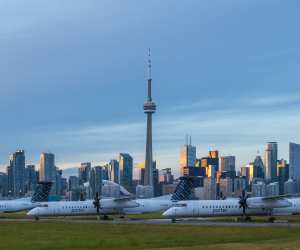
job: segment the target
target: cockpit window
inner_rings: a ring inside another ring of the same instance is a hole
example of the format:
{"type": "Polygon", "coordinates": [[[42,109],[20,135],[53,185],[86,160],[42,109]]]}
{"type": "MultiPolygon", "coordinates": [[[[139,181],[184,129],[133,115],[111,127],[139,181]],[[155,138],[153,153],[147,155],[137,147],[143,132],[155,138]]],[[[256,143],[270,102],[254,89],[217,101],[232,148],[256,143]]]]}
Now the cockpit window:
{"type": "Polygon", "coordinates": [[[178,203],[173,206],[175,207],[187,207],[187,204],[185,203],[178,203]]]}

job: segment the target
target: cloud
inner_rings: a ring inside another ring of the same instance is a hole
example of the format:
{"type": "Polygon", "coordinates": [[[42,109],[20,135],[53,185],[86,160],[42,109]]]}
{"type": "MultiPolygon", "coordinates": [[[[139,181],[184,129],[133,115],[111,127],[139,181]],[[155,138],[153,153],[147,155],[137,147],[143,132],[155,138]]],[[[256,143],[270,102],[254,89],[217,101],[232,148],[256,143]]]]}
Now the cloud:
{"type": "Polygon", "coordinates": [[[300,102],[300,95],[294,94],[281,94],[283,95],[270,96],[254,98],[250,100],[250,104],[258,106],[275,106],[289,104],[300,102]]]}

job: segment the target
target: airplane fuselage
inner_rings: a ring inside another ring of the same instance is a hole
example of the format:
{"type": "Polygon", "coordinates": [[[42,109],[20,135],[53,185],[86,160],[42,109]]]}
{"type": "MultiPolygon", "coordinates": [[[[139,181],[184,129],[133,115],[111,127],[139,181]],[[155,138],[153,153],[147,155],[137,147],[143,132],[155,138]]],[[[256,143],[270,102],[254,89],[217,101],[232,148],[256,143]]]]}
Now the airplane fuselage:
{"type": "MultiPolygon", "coordinates": [[[[192,201],[180,202],[168,210],[162,215],[175,218],[178,217],[199,217],[222,216],[239,216],[243,215],[243,210],[240,206],[238,199],[231,199],[227,200],[196,200],[192,201]]],[[[291,206],[276,208],[246,208],[246,215],[270,215],[268,214],[277,215],[283,215],[300,214],[300,201],[299,197],[294,199],[287,199],[291,206]]]]}
{"type": "Polygon", "coordinates": [[[33,203],[30,199],[16,199],[14,200],[1,200],[0,203],[0,213],[15,212],[26,210],[28,210],[33,208],[38,204],[33,203]]]}
{"type": "MultiPolygon", "coordinates": [[[[170,197],[158,197],[160,198],[140,199],[135,199],[120,203],[116,203],[111,199],[101,199],[100,204],[100,214],[104,215],[119,214],[139,214],[155,212],[164,211],[169,208],[174,204],[170,197]]],[[[96,209],[94,205],[93,200],[88,200],[86,201],[64,201],[47,203],[33,209],[29,211],[28,215],[33,216],[66,216],[85,215],[96,214],[96,209]]]]}

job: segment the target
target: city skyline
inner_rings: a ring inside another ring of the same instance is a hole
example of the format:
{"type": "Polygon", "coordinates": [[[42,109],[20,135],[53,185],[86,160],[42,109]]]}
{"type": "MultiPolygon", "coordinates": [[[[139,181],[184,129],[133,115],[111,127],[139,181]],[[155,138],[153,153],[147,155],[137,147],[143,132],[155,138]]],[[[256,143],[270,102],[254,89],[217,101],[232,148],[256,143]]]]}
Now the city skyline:
{"type": "Polygon", "coordinates": [[[238,168],[247,164],[255,158],[258,149],[262,155],[266,141],[275,141],[279,142],[278,157],[288,159],[288,142],[300,143],[298,132],[300,101],[297,66],[300,59],[299,34],[295,34],[299,3],[293,2],[282,5],[278,1],[261,3],[256,1],[244,3],[226,3],[208,1],[187,3],[171,7],[172,13],[165,17],[165,12],[172,2],[131,3],[127,5],[120,2],[119,6],[106,2],[91,5],[87,4],[72,6],[54,1],[41,5],[28,2],[22,10],[13,2],[2,4],[1,17],[8,26],[1,33],[1,52],[7,60],[0,60],[2,77],[0,98],[2,122],[0,126],[0,136],[3,142],[0,152],[1,171],[8,165],[8,155],[19,149],[25,149],[28,163],[37,164],[40,153],[47,150],[55,153],[59,168],[79,166],[81,162],[90,161],[97,165],[116,158],[119,152],[129,152],[136,162],[143,161],[146,125],[144,116],[141,112],[141,103],[145,100],[146,54],[148,46],[152,49],[155,100],[159,103],[160,112],[156,114],[153,126],[153,153],[159,169],[171,167],[174,172],[179,171],[179,151],[186,133],[191,134],[199,156],[205,156],[208,150],[218,149],[224,155],[235,155],[238,168]],[[262,5],[268,6],[269,15],[266,21],[262,5]],[[136,23],[132,14],[139,14],[140,22],[136,23]],[[283,15],[284,10],[290,14],[278,19],[278,15],[283,15]],[[107,13],[98,13],[98,9],[105,9],[107,13]],[[116,39],[120,43],[107,43],[116,39]],[[195,28],[201,31],[194,35],[195,28]],[[80,32],[86,39],[78,37],[80,32]],[[62,14],[67,11],[66,19],[62,14]],[[226,26],[226,32],[221,28],[226,26]]]}

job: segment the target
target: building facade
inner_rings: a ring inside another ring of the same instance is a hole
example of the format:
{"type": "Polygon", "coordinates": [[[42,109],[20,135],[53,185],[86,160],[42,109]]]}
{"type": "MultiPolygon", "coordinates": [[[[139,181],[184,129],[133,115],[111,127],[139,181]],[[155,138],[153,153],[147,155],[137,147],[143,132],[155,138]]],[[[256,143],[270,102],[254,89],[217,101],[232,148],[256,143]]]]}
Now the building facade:
{"type": "Polygon", "coordinates": [[[278,149],[277,142],[268,142],[266,145],[264,153],[264,170],[265,178],[267,182],[272,182],[276,181],[277,175],[277,161],[278,149]]]}
{"type": "Polygon", "coordinates": [[[292,143],[290,143],[289,146],[289,171],[290,179],[294,180],[296,185],[296,192],[299,193],[300,191],[300,144],[292,143]]]}

